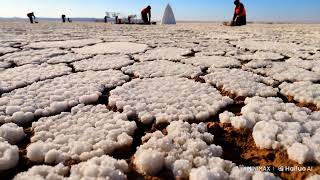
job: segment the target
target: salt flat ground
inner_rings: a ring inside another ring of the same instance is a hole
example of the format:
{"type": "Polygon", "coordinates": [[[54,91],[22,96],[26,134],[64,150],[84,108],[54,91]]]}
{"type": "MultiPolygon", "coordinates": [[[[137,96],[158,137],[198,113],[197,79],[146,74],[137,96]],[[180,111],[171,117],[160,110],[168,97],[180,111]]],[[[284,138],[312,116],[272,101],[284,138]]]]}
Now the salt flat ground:
{"type": "Polygon", "coordinates": [[[201,23],[180,24],[173,26],[116,25],[95,23],[47,23],[33,24],[9,22],[1,22],[0,30],[0,179],[29,179],[33,178],[52,179],[86,179],[90,178],[113,179],[299,179],[319,179],[320,165],[320,25],[286,24],[252,24],[242,27],[226,27],[219,24],[201,23]],[[260,167],[266,172],[252,171],[247,167],[260,167]]]}

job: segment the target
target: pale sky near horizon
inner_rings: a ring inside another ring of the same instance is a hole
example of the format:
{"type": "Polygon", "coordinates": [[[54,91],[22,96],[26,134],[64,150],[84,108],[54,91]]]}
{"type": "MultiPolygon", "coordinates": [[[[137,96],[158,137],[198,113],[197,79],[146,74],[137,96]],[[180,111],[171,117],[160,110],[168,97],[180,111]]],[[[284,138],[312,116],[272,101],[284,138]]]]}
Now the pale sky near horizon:
{"type": "MultiPolygon", "coordinates": [[[[234,9],[233,0],[1,0],[2,2],[0,6],[0,17],[24,17],[29,12],[34,11],[37,17],[46,17],[59,18],[61,14],[65,14],[69,17],[88,17],[101,18],[105,16],[105,11],[120,12],[124,15],[135,14],[140,14],[140,10],[147,5],[152,5],[153,19],[155,20],[159,20],[167,3],[170,3],[174,11],[177,20],[184,20],[197,21],[201,20],[206,21],[211,21],[228,20],[232,17],[233,9],[234,9]]],[[[243,0],[248,12],[248,21],[295,21],[320,22],[320,0],[243,0]]]]}

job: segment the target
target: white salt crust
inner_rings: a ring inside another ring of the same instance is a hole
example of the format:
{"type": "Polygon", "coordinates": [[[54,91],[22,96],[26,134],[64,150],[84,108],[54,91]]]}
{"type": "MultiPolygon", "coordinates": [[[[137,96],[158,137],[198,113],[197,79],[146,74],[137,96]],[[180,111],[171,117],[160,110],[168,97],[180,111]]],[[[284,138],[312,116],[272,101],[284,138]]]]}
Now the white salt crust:
{"type": "Polygon", "coordinates": [[[15,89],[29,85],[35,82],[53,78],[59,76],[66,75],[71,73],[72,69],[67,66],[63,64],[53,65],[43,64],[39,65],[33,64],[29,64],[27,65],[19,66],[14,68],[6,69],[7,70],[0,71],[0,93],[3,93],[11,91],[15,89]]]}
{"type": "Polygon", "coordinates": [[[256,69],[260,68],[264,68],[271,67],[272,65],[272,61],[268,60],[253,60],[245,64],[242,68],[245,70],[256,69]]]}
{"type": "Polygon", "coordinates": [[[66,180],[65,176],[68,174],[69,170],[70,169],[62,164],[59,164],[55,166],[54,167],[46,165],[36,166],[34,166],[29,169],[25,172],[21,172],[15,176],[13,180],[28,180],[32,179],[37,180],[66,180]]]}
{"type": "MultiPolygon", "coordinates": [[[[207,128],[204,123],[196,124],[190,124],[186,122],[178,121],[173,122],[166,128],[168,133],[167,135],[163,135],[159,130],[151,134],[148,134],[142,138],[145,143],[139,147],[134,156],[134,164],[139,172],[148,175],[155,175],[163,169],[170,169],[176,177],[183,178],[188,178],[192,168],[195,168],[208,165],[210,158],[222,156],[222,147],[212,144],[214,136],[207,132],[207,128]]],[[[222,170],[224,165],[232,167],[233,163],[222,160],[220,160],[220,164],[216,167],[222,166],[222,170]]]]}
{"type": "Polygon", "coordinates": [[[183,56],[191,53],[191,51],[190,49],[186,49],[174,47],[160,47],[158,48],[152,49],[147,51],[143,54],[134,55],[133,57],[138,60],[142,62],[144,61],[161,60],[165,60],[178,61],[186,57],[183,56]]]}
{"type": "Polygon", "coordinates": [[[313,175],[307,178],[306,180],[320,180],[320,175],[318,174],[314,175],[313,175]]]}
{"type": "Polygon", "coordinates": [[[221,88],[225,91],[229,92],[229,93],[244,97],[261,96],[263,97],[276,96],[278,89],[271,86],[265,85],[267,84],[271,85],[275,82],[270,78],[263,77],[250,72],[244,71],[240,69],[212,68],[208,72],[213,72],[203,77],[206,82],[214,85],[217,87],[221,88]]]}
{"type": "Polygon", "coordinates": [[[121,85],[130,79],[130,78],[122,73],[123,72],[112,70],[106,71],[88,71],[80,73],[76,73],[43,81],[38,82],[24,88],[18,89],[6,94],[3,94],[0,100],[0,123],[13,122],[19,125],[29,123],[36,117],[43,117],[59,113],[64,111],[81,103],[88,104],[97,102],[100,95],[106,89],[121,85]]]}
{"type": "Polygon", "coordinates": [[[131,66],[125,67],[124,66],[121,70],[127,74],[131,74],[137,77],[142,78],[150,78],[159,77],[174,76],[181,77],[194,78],[199,77],[202,73],[201,69],[199,67],[195,67],[191,65],[188,65],[169,61],[163,60],[157,60],[153,61],[149,61],[140,63],[136,63],[131,66]]]}
{"type": "Polygon", "coordinates": [[[254,72],[265,75],[274,79],[281,82],[288,81],[292,82],[301,81],[319,81],[320,79],[320,73],[318,73],[301,68],[287,63],[281,62],[274,62],[266,68],[262,68],[253,70],[253,72],[254,72]]]}
{"type": "Polygon", "coordinates": [[[77,48],[95,44],[100,43],[103,41],[99,39],[80,39],[78,40],[74,40],[58,41],[40,42],[31,43],[25,47],[35,49],[54,48],[64,48],[68,49],[69,48],[77,48]]]}
{"type": "Polygon", "coordinates": [[[6,62],[0,61],[0,69],[2,69],[9,68],[12,64],[10,62],[6,62]]]}
{"type": "Polygon", "coordinates": [[[0,137],[0,172],[3,171],[8,170],[15,167],[18,163],[19,159],[19,150],[17,146],[9,144],[6,140],[0,137]]]}
{"type": "Polygon", "coordinates": [[[0,126],[0,137],[4,139],[10,143],[10,144],[15,145],[17,144],[26,137],[26,136],[22,127],[20,127],[13,123],[7,123],[0,126]]]}
{"type": "Polygon", "coordinates": [[[303,104],[312,104],[316,105],[320,110],[320,84],[315,84],[311,82],[302,82],[286,83],[287,82],[283,83],[278,87],[281,89],[281,93],[287,96],[290,96],[294,98],[294,100],[303,104]]]}
{"type": "Polygon", "coordinates": [[[102,70],[115,69],[119,69],[123,67],[127,66],[133,63],[134,63],[134,61],[129,59],[129,57],[128,56],[124,56],[106,55],[98,55],[92,58],[79,61],[72,63],[76,71],[96,70],[102,70]]]}
{"type": "Polygon", "coordinates": [[[216,56],[198,56],[196,57],[190,58],[182,60],[184,63],[191,64],[196,66],[200,66],[202,69],[205,68],[226,68],[241,67],[241,65],[240,61],[230,57],[216,56]]]}
{"type": "Polygon", "coordinates": [[[79,105],[71,109],[71,113],[63,113],[59,115],[40,119],[39,121],[32,124],[32,130],[34,131],[34,135],[31,139],[31,143],[27,148],[27,156],[31,161],[38,162],[52,163],[56,164],[71,159],[84,161],[96,156],[101,156],[105,154],[110,154],[115,150],[123,148],[128,148],[132,143],[132,136],[137,128],[135,122],[130,122],[125,114],[116,113],[108,110],[105,105],[90,106],[79,105]]]}
{"type": "Polygon", "coordinates": [[[6,47],[1,47],[0,45],[0,55],[4,54],[11,53],[18,51],[20,50],[18,48],[6,47]]]}
{"type": "MultiPolygon", "coordinates": [[[[320,144],[318,140],[320,136],[320,112],[313,112],[306,108],[297,107],[297,106],[291,103],[285,103],[279,98],[270,97],[270,98],[255,97],[244,100],[246,105],[241,109],[242,116],[233,117],[231,114],[229,117],[231,124],[236,128],[248,128],[253,129],[253,137],[257,147],[263,149],[272,149],[283,148],[288,151],[289,158],[296,161],[301,164],[308,162],[316,162],[320,163],[320,144]]],[[[220,116],[225,118],[222,119],[227,119],[228,114],[224,113],[225,114],[220,116]]]]}
{"type": "Polygon", "coordinates": [[[216,114],[219,110],[234,102],[230,98],[224,97],[214,88],[208,84],[203,84],[185,78],[167,77],[162,78],[144,79],[135,79],[130,82],[118,87],[110,92],[109,103],[110,106],[120,109],[129,116],[137,114],[140,121],[145,124],[151,124],[154,120],[158,123],[164,123],[178,120],[191,121],[203,121],[216,114]]]}
{"type": "Polygon", "coordinates": [[[260,61],[263,60],[271,61],[280,60],[284,58],[284,56],[280,55],[282,54],[272,52],[268,52],[258,51],[253,54],[249,54],[241,55],[236,56],[235,58],[240,60],[243,61],[260,60],[260,61]]]}
{"type": "Polygon", "coordinates": [[[3,60],[7,62],[13,62],[19,66],[27,64],[40,64],[45,62],[49,59],[56,56],[63,55],[67,53],[68,52],[63,50],[57,49],[45,49],[43,50],[25,50],[5,55],[0,57],[0,60],[3,60]]]}
{"type": "Polygon", "coordinates": [[[134,54],[146,51],[148,48],[148,46],[144,44],[140,44],[128,42],[110,42],[106,43],[102,43],[91,46],[80,48],[71,49],[75,52],[81,54],[134,54]]]}
{"type": "Polygon", "coordinates": [[[47,59],[47,63],[51,64],[68,63],[69,63],[85,59],[93,57],[93,55],[77,54],[73,53],[69,53],[64,55],[54,57],[49,59],[48,61],[47,59]]]}
{"type": "Polygon", "coordinates": [[[45,165],[39,166],[34,166],[27,171],[20,173],[15,176],[14,180],[27,180],[31,179],[44,180],[48,179],[49,180],[81,180],[91,179],[122,180],[126,180],[127,178],[126,174],[129,170],[128,165],[125,160],[117,160],[111,157],[105,155],[100,157],[95,157],[85,162],[82,162],[76,165],[73,165],[70,170],[69,167],[62,165],[64,164],[59,164],[53,167],[45,165]]]}
{"type": "Polygon", "coordinates": [[[100,157],[95,157],[85,162],[80,163],[71,167],[70,178],[69,176],[68,180],[76,180],[83,179],[81,180],[89,179],[93,179],[120,180],[126,180],[127,178],[126,174],[125,173],[129,172],[129,168],[127,162],[124,160],[117,160],[111,157],[105,155],[100,157]]]}

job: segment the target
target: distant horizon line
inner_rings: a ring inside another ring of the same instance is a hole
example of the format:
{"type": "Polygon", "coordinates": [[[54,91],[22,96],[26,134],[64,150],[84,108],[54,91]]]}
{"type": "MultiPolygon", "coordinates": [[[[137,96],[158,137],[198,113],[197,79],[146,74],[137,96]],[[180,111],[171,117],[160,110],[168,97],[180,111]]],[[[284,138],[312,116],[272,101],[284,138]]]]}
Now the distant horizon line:
{"type": "MultiPolygon", "coordinates": [[[[320,21],[318,20],[299,20],[295,21],[291,20],[273,20],[275,21],[267,20],[249,20],[248,23],[293,23],[312,24],[320,24],[320,21]]],[[[190,23],[195,22],[193,23],[201,22],[206,23],[219,22],[224,22],[229,20],[177,20],[177,22],[186,22],[190,23]]],[[[103,17],[99,18],[95,17],[69,17],[69,18],[73,19],[77,19],[90,20],[88,19],[97,20],[101,20],[105,19],[103,17]]],[[[17,19],[26,20],[29,18],[21,17],[0,17],[0,19],[9,19],[7,20],[13,19],[17,19]]],[[[50,20],[59,20],[62,18],[46,17],[37,17],[37,19],[50,20]]],[[[162,21],[157,19],[156,19],[155,21],[162,21]]],[[[110,19],[115,19],[112,17],[110,17],[110,19]]]]}

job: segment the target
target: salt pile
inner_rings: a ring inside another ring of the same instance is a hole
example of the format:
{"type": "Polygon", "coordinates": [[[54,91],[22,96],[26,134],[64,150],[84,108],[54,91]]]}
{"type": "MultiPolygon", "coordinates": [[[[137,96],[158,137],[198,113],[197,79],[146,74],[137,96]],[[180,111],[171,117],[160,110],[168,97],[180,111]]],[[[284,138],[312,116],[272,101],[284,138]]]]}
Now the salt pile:
{"type": "Polygon", "coordinates": [[[129,59],[129,57],[128,56],[124,56],[106,55],[98,55],[92,58],[79,61],[72,63],[76,71],[98,70],[118,69],[120,69],[131,64],[133,64],[134,61],[129,59]]]}
{"type": "Polygon", "coordinates": [[[3,94],[0,100],[0,123],[11,122],[19,124],[25,124],[31,122],[36,117],[44,117],[62,112],[80,103],[87,104],[97,102],[100,95],[106,89],[121,85],[127,81],[130,78],[119,71],[110,70],[106,71],[89,71],[78,73],[38,82],[24,88],[18,89],[6,94],[3,94]]]}
{"type": "Polygon", "coordinates": [[[0,126],[0,138],[2,138],[9,142],[11,144],[15,145],[22,141],[26,136],[22,127],[20,127],[13,123],[7,123],[0,126]]]}
{"type": "Polygon", "coordinates": [[[54,167],[45,165],[31,167],[28,171],[24,172],[22,172],[16,175],[13,180],[26,180],[31,179],[44,180],[46,179],[51,180],[63,180],[67,179],[64,177],[68,174],[69,168],[63,165],[63,164],[59,164],[55,166],[54,167]]]}
{"type": "Polygon", "coordinates": [[[137,127],[135,123],[128,120],[126,115],[109,111],[104,105],[90,106],[79,105],[71,109],[71,113],[63,113],[59,115],[40,119],[39,121],[32,124],[32,130],[34,131],[34,135],[31,139],[31,143],[27,148],[27,156],[31,161],[38,162],[52,163],[56,164],[71,159],[84,161],[96,156],[101,156],[105,154],[110,154],[114,151],[123,148],[128,148],[132,143],[132,136],[137,127]]]}
{"type": "Polygon", "coordinates": [[[9,143],[2,138],[0,136],[0,172],[3,171],[13,168],[18,164],[19,158],[19,150],[17,146],[9,144],[9,143]]]}
{"type": "Polygon", "coordinates": [[[20,67],[11,68],[6,70],[0,71],[0,93],[8,92],[15,89],[29,85],[35,82],[44,80],[49,79],[60,76],[70,74],[72,69],[63,64],[53,65],[44,64],[40,65],[32,64],[27,64],[29,65],[18,66],[20,67]]]}
{"type": "Polygon", "coordinates": [[[200,68],[189,65],[162,60],[158,60],[154,61],[150,61],[139,63],[135,63],[134,65],[126,67],[123,67],[121,70],[127,74],[131,74],[137,77],[142,78],[150,78],[159,77],[174,76],[191,78],[195,78],[202,74],[202,72],[200,68]]]}
{"type": "Polygon", "coordinates": [[[165,7],[167,8],[165,9],[161,23],[162,25],[175,24],[176,24],[176,22],[174,14],[172,9],[170,5],[169,4],[165,7]]]}
{"type": "Polygon", "coordinates": [[[213,72],[203,77],[206,82],[214,85],[222,90],[238,96],[246,97],[257,96],[267,97],[270,96],[276,96],[278,89],[272,87],[265,84],[273,85],[274,81],[272,79],[263,77],[249,72],[238,69],[213,68],[208,71],[213,72]],[[225,75],[228,74],[228,76],[225,75]]]}
{"type": "Polygon", "coordinates": [[[214,88],[208,84],[199,83],[189,79],[173,77],[162,77],[164,78],[142,79],[135,79],[128,83],[111,91],[109,99],[109,105],[118,109],[120,109],[129,116],[137,114],[140,121],[146,124],[151,124],[154,120],[158,123],[164,123],[178,120],[191,121],[204,121],[210,117],[215,115],[219,110],[225,107],[233,102],[229,97],[224,97],[214,88]]]}
{"type": "Polygon", "coordinates": [[[102,43],[91,46],[80,48],[71,49],[75,52],[81,54],[134,54],[143,52],[147,50],[148,48],[148,46],[144,44],[140,44],[128,42],[110,42],[106,43],[102,43]]]}

